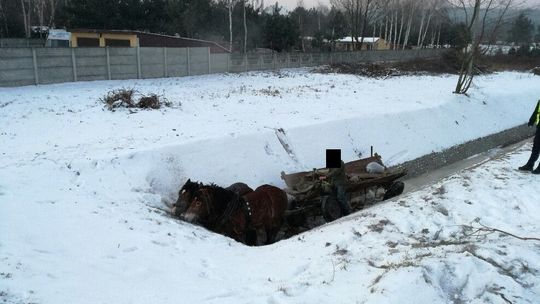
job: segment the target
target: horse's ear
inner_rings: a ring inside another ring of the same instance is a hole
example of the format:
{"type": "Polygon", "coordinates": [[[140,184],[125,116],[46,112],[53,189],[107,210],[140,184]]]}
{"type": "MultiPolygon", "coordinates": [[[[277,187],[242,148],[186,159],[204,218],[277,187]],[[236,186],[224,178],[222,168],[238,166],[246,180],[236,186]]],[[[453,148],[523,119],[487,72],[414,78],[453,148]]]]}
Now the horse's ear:
{"type": "Polygon", "coordinates": [[[191,182],[190,179],[189,177],[186,183],[190,183],[191,182]]]}

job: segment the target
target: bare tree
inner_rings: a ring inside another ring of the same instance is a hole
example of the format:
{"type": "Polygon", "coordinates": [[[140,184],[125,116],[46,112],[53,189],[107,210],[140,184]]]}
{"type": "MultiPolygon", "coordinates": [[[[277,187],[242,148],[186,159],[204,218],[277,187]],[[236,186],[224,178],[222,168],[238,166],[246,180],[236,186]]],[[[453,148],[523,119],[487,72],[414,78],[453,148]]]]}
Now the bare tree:
{"type": "Polygon", "coordinates": [[[372,18],[376,9],[375,0],[331,0],[331,4],[345,13],[349,23],[351,31],[351,38],[353,46],[353,50],[362,48],[364,38],[369,22],[372,18]]]}
{"type": "Polygon", "coordinates": [[[475,71],[474,66],[475,60],[480,53],[480,45],[486,36],[486,32],[490,30],[493,31],[497,30],[509,8],[514,5],[514,0],[448,0],[456,7],[460,7],[463,11],[465,16],[466,28],[467,33],[471,38],[470,44],[461,50],[461,65],[458,79],[454,93],[461,94],[466,94],[471,86],[475,71]]]}
{"type": "Polygon", "coordinates": [[[229,21],[229,52],[232,52],[233,40],[233,31],[232,20],[233,20],[232,16],[234,7],[237,1],[238,0],[227,0],[227,5],[229,21]]]}
{"type": "Polygon", "coordinates": [[[360,32],[361,38],[359,46],[360,51],[362,49],[362,45],[364,41],[365,35],[366,30],[369,19],[371,19],[371,15],[373,7],[371,7],[371,5],[373,0],[363,0],[365,1],[361,1],[361,11],[363,8],[363,12],[362,21],[360,32]]]}

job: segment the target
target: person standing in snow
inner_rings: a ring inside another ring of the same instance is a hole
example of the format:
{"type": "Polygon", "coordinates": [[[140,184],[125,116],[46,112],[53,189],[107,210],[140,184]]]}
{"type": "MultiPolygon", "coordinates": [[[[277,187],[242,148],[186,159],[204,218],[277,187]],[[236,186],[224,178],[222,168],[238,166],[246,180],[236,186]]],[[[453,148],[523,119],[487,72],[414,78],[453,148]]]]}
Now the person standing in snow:
{"type": "Polygon", "coordinates": [[[523,166],[519,167],[519,170],[527,171],[531,171],[535,174],[540,174],[540,163],[533,171],[534,164],[538,159],[540,155],[540,100],[539,100],[528,122],[528,126],[536,125],[536,131],[534,139],[533,144],[531,155],[527,163],[523,166]]]}

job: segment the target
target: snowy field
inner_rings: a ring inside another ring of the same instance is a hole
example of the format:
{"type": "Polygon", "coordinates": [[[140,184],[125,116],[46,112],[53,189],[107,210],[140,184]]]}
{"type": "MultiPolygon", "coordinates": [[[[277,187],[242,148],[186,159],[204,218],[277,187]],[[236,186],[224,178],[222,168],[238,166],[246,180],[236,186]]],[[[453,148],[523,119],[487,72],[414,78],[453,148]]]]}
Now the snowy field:
{"type": "Polygon", "coordinates": [[[396,164],[482,136],[488,135],[526,122],[540,94],[540,78],[521,73],[502,73],[478,77],[470,97],[452,95],[455,76],[415,76],[376,80],[349,75],[315,74],[302,70],[146,80],[88,82],[0,89],[0,302],[13,303],[311,303],[400,302],[404,303],[467,302],[539,302],[540,248],[536,241],[524,241],[495,232],[485,236],[473,232],[483,224],[522,236],[534,236],[539,231],[538,190],[536,177],[512,170],[526,161],[528,146],[514,154],[459,174],[427,189],[404,196],[294,238],[266,247],[248,248],[229,239],[168,217],[152,207],[164,208],[187,178],[226,185],[241,180],[253,187],[265,183],[283,186],[278,174],[324,166],[325,148],[341,148],[346,162],[368,154],[371,144],[387,164],[396,164]],[[148,93],[163,94],[174,106],[156,111],[106,111],[98,99],[111,90],[125,87],[148,93]]]}

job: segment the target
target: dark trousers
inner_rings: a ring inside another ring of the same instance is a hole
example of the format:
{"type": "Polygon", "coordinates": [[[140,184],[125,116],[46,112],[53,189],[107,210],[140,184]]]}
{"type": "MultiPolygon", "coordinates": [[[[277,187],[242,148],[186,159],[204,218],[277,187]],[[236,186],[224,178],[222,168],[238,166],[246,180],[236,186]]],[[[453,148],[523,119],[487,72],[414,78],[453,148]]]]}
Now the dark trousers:
{"type": "Polygon", "coordinates": [[[533,166],[534,164],[538,159],[540,155],[540,126],[538,126],[536,132],[534,139],[533,144],[532,152],[529,161],[526,163],[529,165],[533,166]]]}
{"type": "Polygon", "coordinates": [[[335,184],[334,187],[333,191],[339,203],[342,210],[343,215],[347,215],[351,213],[351,208],[347,200],[347,194],[346,194],[344,186],[340,184],[335,184]]]}

